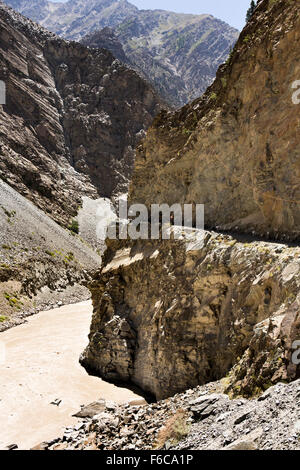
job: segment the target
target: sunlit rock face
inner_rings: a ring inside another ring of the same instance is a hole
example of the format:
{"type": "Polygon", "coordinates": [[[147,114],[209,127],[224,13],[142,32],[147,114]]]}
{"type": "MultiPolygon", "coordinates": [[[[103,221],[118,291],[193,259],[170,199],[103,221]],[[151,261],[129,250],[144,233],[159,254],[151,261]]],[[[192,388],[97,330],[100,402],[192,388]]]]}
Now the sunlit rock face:
{"type": "Polygon", "coordinates": [[[207,227],[233,230],[284,239],[299,239],[300,235],[299,115],[300,105],[296,105],[293,84],[300,76],[299,27],[299,2],[269,1],[261,1],[253,18],[242,33],[228,63],[219,69],[216,80],[203,97],[174,113],[163,113],[156,119],[138,153],[131,189],[131,199],[148,205],[152,203],[190,203],[205,204],[205,215],[207,227]]]}
{"type": "Polygon", "coordinates": [[[91,285],[94,306],[89,345],[81,359],[84,366],[109,380],[115,381],[132,382],[159,399],[164,398],[191,387],[224,377],[234,365],[238,364],[228,382],[228,390],[249,395],[264,390],[264,383],[271,384],[281,380],[291,380],[297,377],[297,366],[291,363],[291,345],[300,333],[299,326],[300,249],[264,242],[242,243],[229,236],[222,236],[215,233],[197,231],[180,240],[123,242],[107,241],[108,247],[104,259],[104,266],[91,285]]]}
{"type": "Polygon", "coordinates": [[[64,41],[0,3],[0,78],[6,85],[6,106],[0,106],[0,177],[61,224],[66,225],[77,212],[83,195],[94,198],[127,192],[135,156],[134,149],[160,108],[160,100],[151,87],[132,70],[125,67],[106,50],[91,50],[77,43],[64,41]]]}
{"type": "Polygon", "coordinates": [[[83,364],[107,379],[135,383],[159,399],[191,387],[226,376],[227,390],[234,394],[254,395],[278,381],[291,381],[299,376],[299,366],[292,361],[293,344],[299,337],[299,247],[254,240],[260,235],[267,238],[299,240],[300,212],[298,107],[294,104],[292,83],[300,77],[299,28],[299,4],[294,2],[262,0],[253,17],[243,32],[227,64],[219,69],[216,80],[203,97],[176,112],[163,112],[156,119],[139,148],[129,195],[129,203],[143,203],[148,207],[154,203],[190,203],[205,204],[205,219],[207,226],[240,232],[238,238],[209,232],[195,233],[195,240],[115,242],[109,241],[103,267],[91,286],[94,308],[89,345],[82,358],[83,364]]]}

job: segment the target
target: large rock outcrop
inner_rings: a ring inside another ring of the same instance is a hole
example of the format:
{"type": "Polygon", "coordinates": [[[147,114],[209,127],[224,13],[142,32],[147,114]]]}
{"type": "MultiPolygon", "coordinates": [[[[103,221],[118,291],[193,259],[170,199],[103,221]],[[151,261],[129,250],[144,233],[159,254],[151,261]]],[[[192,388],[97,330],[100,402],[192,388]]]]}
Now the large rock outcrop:
{"type": "MultiPolygon", "coordinates": [[[[229,393],[248,395],[257,394],[277,381],[292,381],[299,376],[299,364],[292,362],[293,342],[300,337],[299,324],[300,252],[298,247],[260,241],[245,235],[236,238],[211,232],[196,232],[183,240],[164,241],[108,242],[103,268],[91,286],[94,308],[89,345],[82,357],[83,364],[107,379],[134,383],[160,399],[193,386],[224,377],[228,372],[227,387],[229,393]]],[[[292,100],[292,84],[299,74],[299,3],[261,0],[249,25],[244,30],[230,59],[219,71],[216,81],[203,97],[175,113],[162,113],[155,121],[139,150],[129,197],[130,202],[144,203],[148,206],[154,203],[204,203],[206,225],[282,238],[299,239],[300,225],[299,146],[297,109],[292,100]]]]}
{"type": "Polygon", "coordinates": [[[122,62],[127,64],[132,65],[129,60],[124,51],[123,47],[121,43],[118,39],[113,29],[109,27],[106,27],[102,29],[92,33],[84,37],[80,42],[84,45],[94,48],[103,48],[109,50],[113,55],[116,58],[122,62]]]}
{"type": "Polygon", "coordinates": [[[205,220],[208,227],[258,233],[264,236],[295,239],[300,239],[299,116],[299,106],[294,105],[292,84],[300,78],[300,53],[299,49],[300,9],[299,2],[275,1],[262,0],[259,4],[253,17],[242,33],[227,63],[219,69],[216,80],[204,96],[174,113],[163,113],[156,119],[138,153],[131,189],[131,201],[149,205],[153,203],[192,203],[205,204],[205,220]]]}
{"type": "Polygon", "coordinates": [[[291,362],[291,342],[300,336],[299,325],[300,250],[283,245],[260,242],[242,243],[230,237],[207,232],[196,232],[186,236],[185,240],[153,241],[141,241],[122,247],[120,243],[109,242],[102,270],[92,284],[91,289],[95,309],[91,329],[89,346],[82,356],[82,363],[89,369],[112,381],[132,382],[159,399],[166,397],[191,387],[224,377],[246,352],[239,367],[238,378],[233,380],[240,393],[251,394],[263,389],[265,383],[271,384],[283,379],[288,381],[296,378],[300,371],[291,362]],[[286,339],[278,326],[287,324],[286,339]],[[246,366],[246,358],[252,355],[251,368],[246,366]],[[264,331],[261,322],[266,324],[264,331]]]}
{"type": "Polygon", "coordinates": [[[134,148],[160,107],[160,101],[152,88],[133,71],[122,65],[107,50],[91,50],[79,44],[62,40],[8,8],[1,1],[0,6],[0,79],[6,83],[6,105],[0,107],[0,177],[46,212],[60,224],[67,224],[71,216],[76,214],[83,195],[91,197],[106,196],[126,191],[134,162],[134,148]]]}

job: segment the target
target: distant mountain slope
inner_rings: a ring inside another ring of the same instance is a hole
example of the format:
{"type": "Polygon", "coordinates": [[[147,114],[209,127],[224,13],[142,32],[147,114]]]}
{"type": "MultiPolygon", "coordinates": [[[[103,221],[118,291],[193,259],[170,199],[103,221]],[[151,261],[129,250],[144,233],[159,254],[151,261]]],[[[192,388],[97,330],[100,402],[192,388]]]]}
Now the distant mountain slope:
{"type": "Polygon", "coordinates": [[[202,94],[214,78],[219,65],[226,60],[232,46],[239,36],[237,30],[210,15],[187,15],[158,10],[154,11],[140,11],[135,17],[123,22],[116,30],[117,37],[123,46],[126,55],[137,68],[143,71],[146,78],[152,83],[162,96],[170,101],[175,105],[183,105],[202,94]]]}
{"type": "Polygon", "coordinates": [[[60,224],[67,225],[70,219],[77,211],[83,195],[92,197],[103,196],[110,197],[113,193],[126,191],[134,161],[134,148],[160,107],[160,101],[151,87],[132,70],[122,65],[107,50],[92,50],[74,42],[66,42],[0,3],[0,80],[5,81],[7,89],[7,104],[0,107],[0,177],[22,194],[31,200],[60,224]]]}
{"type": "Polygon", "coordinates": [[[218,66],[225,61],[228,56],[230,49],[238,38],[238,31],[210,15],[192,15],[175,13],[161,10],[140,10],[124,0],[75,0],[63,4],[48,2],[44,0],[8,0],[7,3],[25,15],[37,21],[48,29],[68,39],[80,40],[91,47],[103,47],[108,49],[119,59],[135,68],[146,79],[153,84],[162,97],[175,106],[183,105],[202,94],[214,78],[218,66]],[[105,27],[114,28],[116,37],[113,37],[113,31],[105,27]]]}
{"type": "Polygon", "coordinates": [[[17,11],[21,13],[25,16],[33,20],[38,22],[42,22],[45,17],[54,13],[63,3],[59,3],[49,2],[46,0],[11,0],[4,2],[17,11]]]}
{"type": "Polygon", "coordinates": [[[93,31],[109,26],[115,26],[119,24],[126,18],[135,14],[138,10],[135,6],[124,0],[71,0],[65,3],[59,1],[58,3],[45,0],[9,0],[4,2],[24,15],[38,22],[43,26],[61,36],[71,39],[78,40],[85,35],[93,31]]]}

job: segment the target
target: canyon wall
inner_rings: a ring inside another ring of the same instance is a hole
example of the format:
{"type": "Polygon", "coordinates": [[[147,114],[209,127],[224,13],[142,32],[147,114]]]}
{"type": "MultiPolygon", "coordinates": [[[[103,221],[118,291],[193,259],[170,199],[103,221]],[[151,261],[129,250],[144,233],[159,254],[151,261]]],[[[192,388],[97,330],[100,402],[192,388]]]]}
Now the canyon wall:
{"type": "Polygon", "coordinates": [[[122,248],[115,242],[110,242],[104,261],[105,266],[92,283],[91,288],[95,308],[91,328],[89,345],[81,359],[84,365],[106,379],[114,381],[132,382],[159,399],[223,377],[238,363],[238,368],[228,381],[228,390],[249,395],[265,389],[263,384],[296,378],[299,369],[291,363],[291,341],[300,338],[299,296],[300,278],[300,249],[277,244],[259,242],[243,243],[231,237],[202,231],[189,234],[182,240],[135,242],[122,248]]]}
{"type": "Polygon", "coordinates": [[[292,83],[300,76],[299,35],[300,28],[299,2],[261,0],[252,19],[242,33],[236,46],[228,61],[218,72],[216,80],[203,97],[175,112],[163,112],[155,120],[139,150],[129,196],[130,202],[144,203],[148,206],[154,203],[204,203],[206,226],[241,232],[237,237],[209,232],[196,231],[185,236],[182,240],[121,242],[108,241],[103,266],[91,286],[94,308],[89,344],[81,359],[86,368],[111,381],[132,382],[159,399],[189,388],[226,376],[228,394],[251,396],[257,394],[279,381],[290,381],[299,377],[299,365],[292,362],[293,342],[300,338],[299,302],[300,266],[300,248],[283,243],[288,239],[298,240],[300,227],[299,202],[300,198],[298,116],[297,107],[292,100],[292,83]],[[259,241],[258,236],[282,238],[282,244],[259,241]]]}
{"type": "Polygon", "coordinates": [[[0,106],[0,177],[20,193],[32,201],[60,224],[66,225],[72,215],[76,214],[83,195],[93,198],[126,191],[134,162],[134,148],[160,107],[160,100],[150,86],[133,71],[122,65],[106,50],[91,50],[79,44],[62,40],[0,3],[0,79],[6,83],[6,106],[0,106]]]}
{"type": "Polygon", "coordinates": [[[300,79],[300,29],[299,2],[273,1],[263,0],[259,4],[252,19],[243,31],[227,63],[219,69],[216,80],[203,96],[175,113],[167,112],[160,114],[155,120],[138,152],[131,188],[131,201],[149,205],[153,203],[188,203],[205,204],[205,221],[208,228],[234,230],[284,239],[300,239],[300,212],[299,119],[300,107],[294,104],[292,83],[300,79]]]}

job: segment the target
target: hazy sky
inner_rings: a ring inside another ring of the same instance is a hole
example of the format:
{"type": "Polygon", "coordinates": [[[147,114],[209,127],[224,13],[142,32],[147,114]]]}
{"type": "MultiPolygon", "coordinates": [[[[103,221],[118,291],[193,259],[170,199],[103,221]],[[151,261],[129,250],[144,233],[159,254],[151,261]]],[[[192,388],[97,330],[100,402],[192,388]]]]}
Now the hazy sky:
{"type": "Polygon", "coordinates": [[[162,9],[184,13],[192,13],[199,14],[208,13],[214,15],[214,16],[223,20],[240,30],[245,26],[245,18],[247,9],[249,8],[250,0],[183,0],[185,1],[177,0],[128,0],[141,9],[162,9]]]}
{"type": "MultiPolygon", "coordinates": [[[[185,13],[192,13],[199,14],[208,13],[214,15],[214,16],[223,20],[240,30],[244,27],[246,12],[250,4],[250,0],[185,0],[183,3],[182,0],[128,0],[141,9],[161,9],[185,13]]],[[[63,0],[52,0],[55,1],[65,1],[63,0]]]]}

